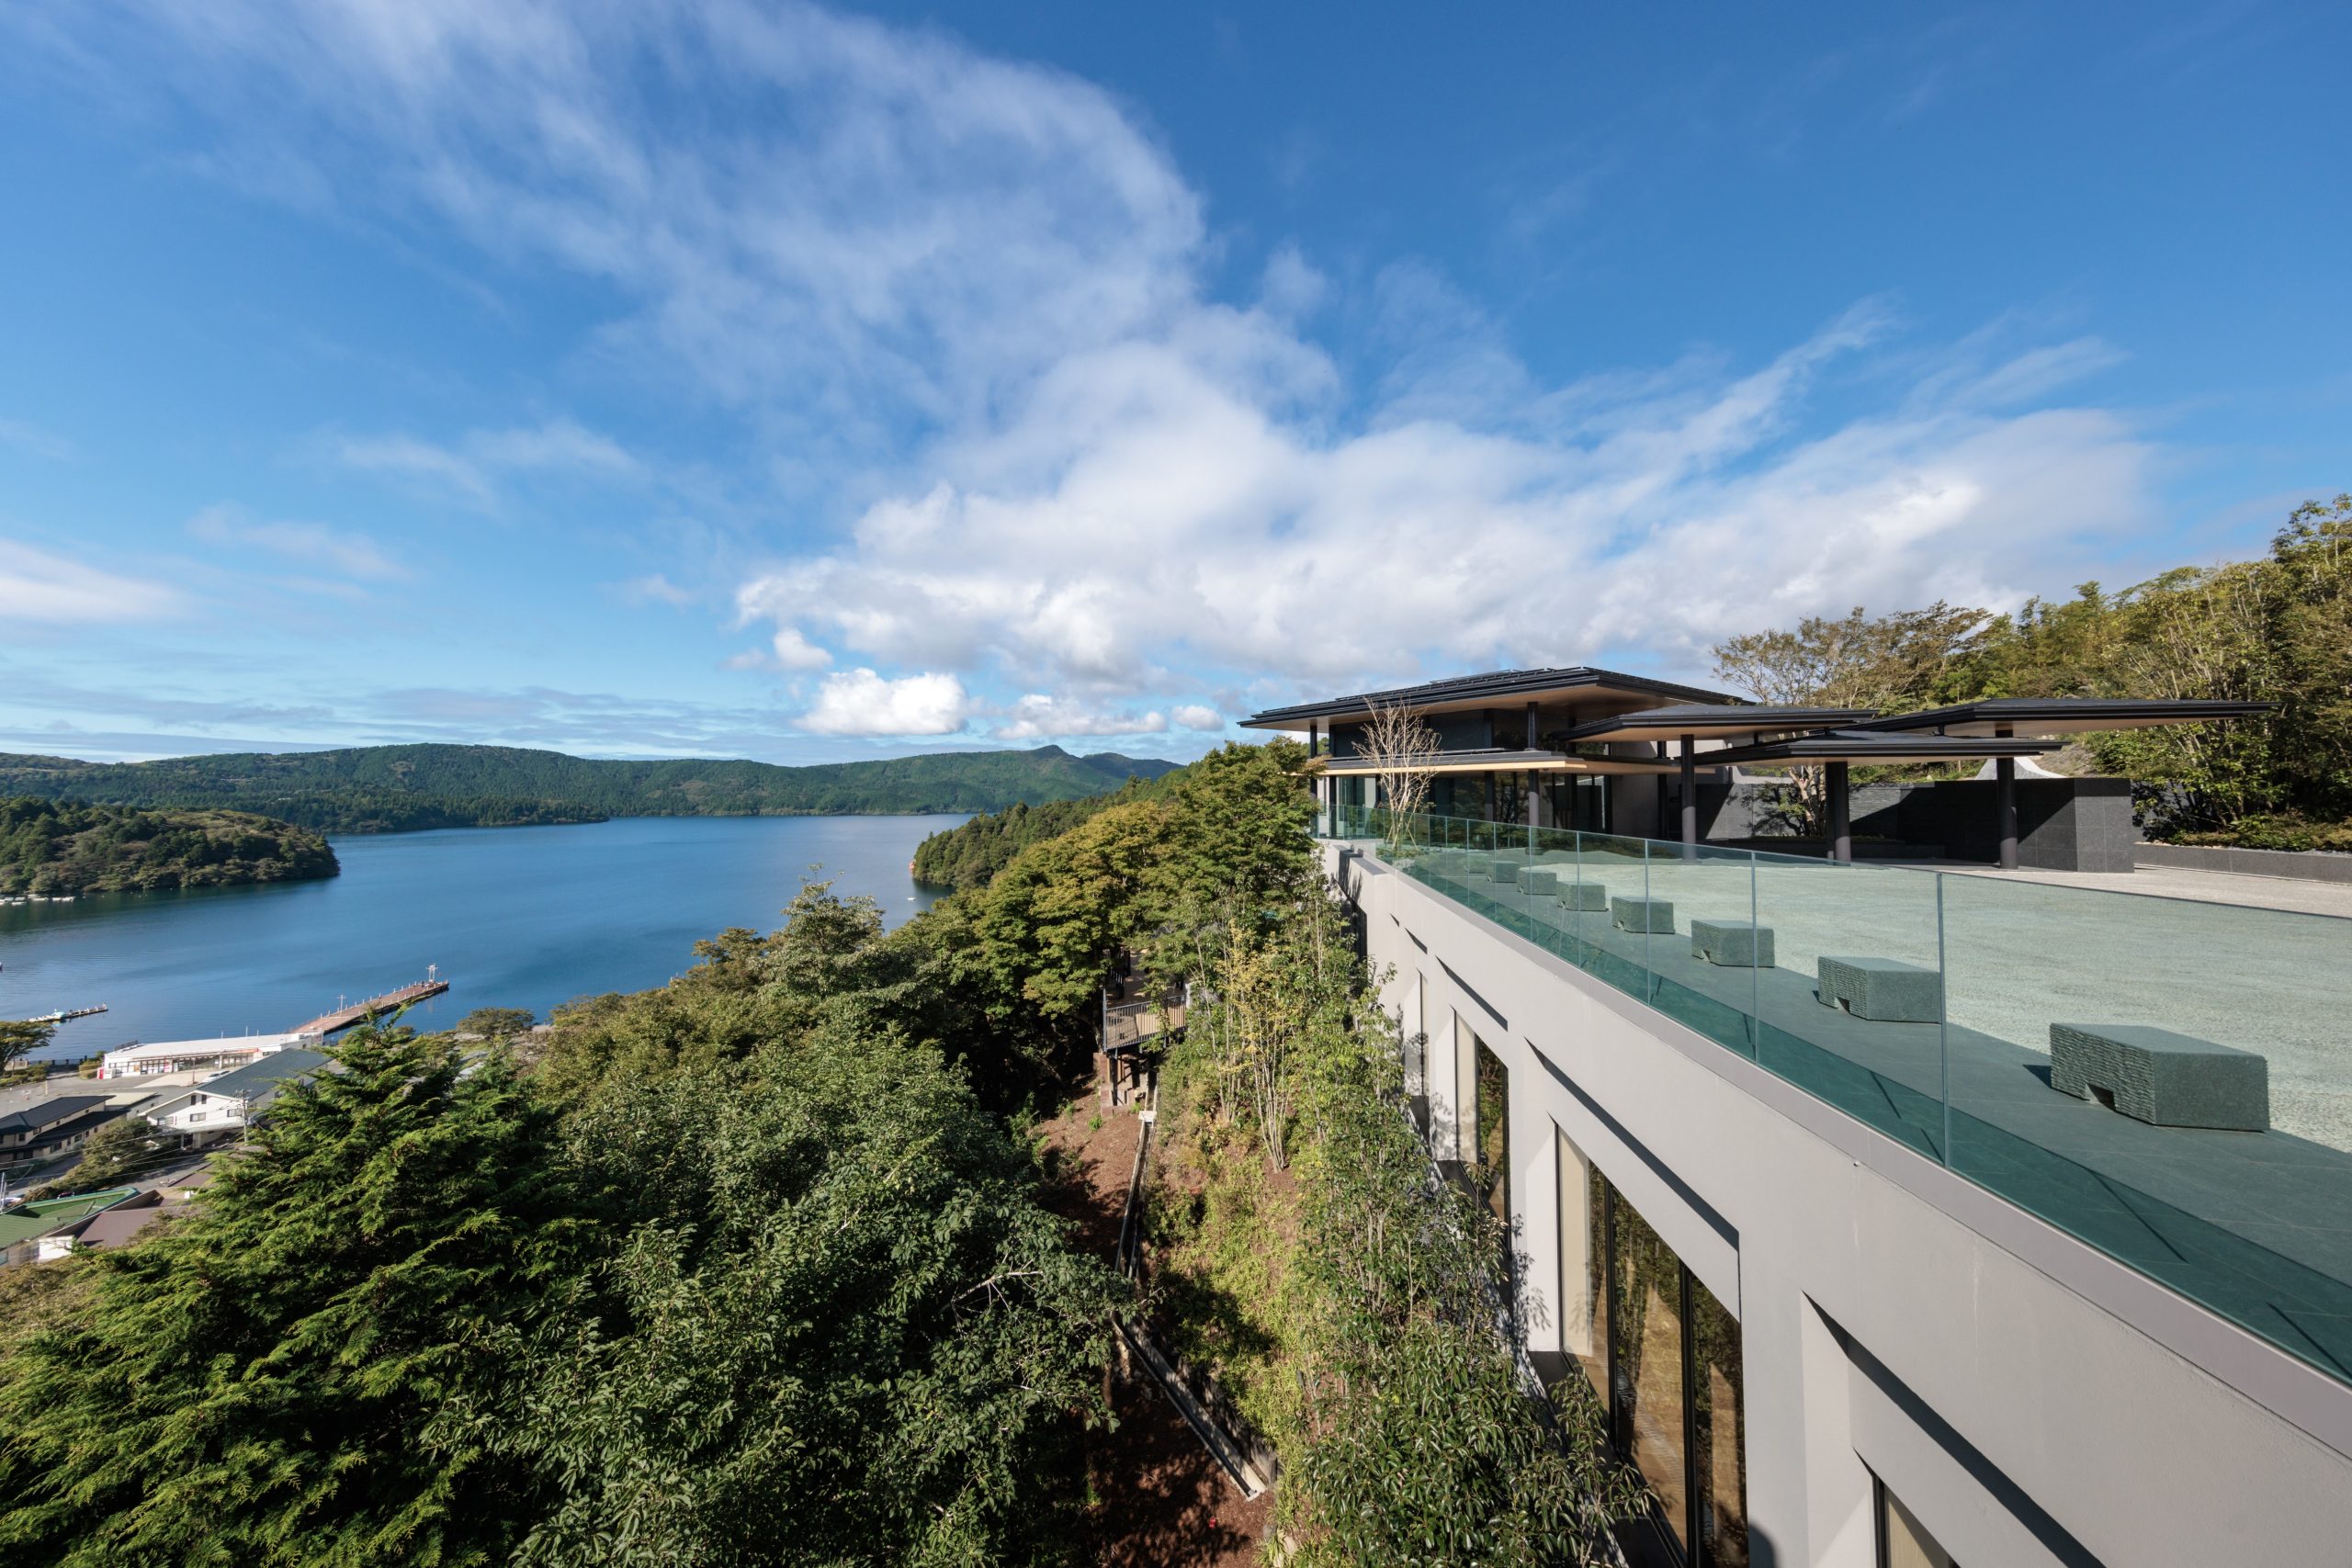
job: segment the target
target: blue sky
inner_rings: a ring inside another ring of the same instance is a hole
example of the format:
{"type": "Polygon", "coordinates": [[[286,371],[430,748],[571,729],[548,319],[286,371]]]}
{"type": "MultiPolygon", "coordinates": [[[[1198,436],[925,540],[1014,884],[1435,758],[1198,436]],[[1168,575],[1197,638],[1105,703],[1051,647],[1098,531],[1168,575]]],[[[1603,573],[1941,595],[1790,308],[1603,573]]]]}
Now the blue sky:
{"type": "Polygon", "coordinates": [[[101,757],[429,739],[799,761],[985,744],[1195,755],[1243,712],[1304,694],[1496,665],[1589,660],[1702,681],[1713,640],[1814,612],[2021,599],[2257,550],[2294,501],[2352,488],[2351,166],[2335,68],[2352,48],[2345,6],[1586,7],[950,6],[850,11],[773,5],[480,5],[462,0],[132,3],[0,9],[0,749],[101,757]]]}

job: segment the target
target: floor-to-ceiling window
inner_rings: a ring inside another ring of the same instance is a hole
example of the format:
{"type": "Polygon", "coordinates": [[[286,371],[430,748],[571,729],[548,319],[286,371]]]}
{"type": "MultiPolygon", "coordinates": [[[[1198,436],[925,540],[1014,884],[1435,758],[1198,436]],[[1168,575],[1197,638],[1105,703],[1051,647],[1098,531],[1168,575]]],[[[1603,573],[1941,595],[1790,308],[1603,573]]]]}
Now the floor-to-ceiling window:
{"type": "Polygon", "coordinates": [[[1878,1568],[1958,1568],[1952,1558],[1893,1492],[1874,1478],[1878,1519],[1878,1568]]]}
{"type": "Polygon", "coordinates": [[[1475,1111],[1476,1158],[1474,1168],[1481,1195],[1498,1220],[1508,1226],[1510,1222],[1509,1179],[1510,1164],[1509,1128],[1509,1077],[1507,1068],[1484,1043],[1473,1036],[1476,1057],[1475,1111]]]}
{"type": "Polygon", "coordinates": [[[1578,1359],[1609,1409],[1611,1439],[1648,1483],[1655,1503],[1654,1539],[1626,1542],[1635,1558],[1708,1568],[1745,1568],[1748,1564],[1739,1325],[1598,1169],[1564,1155],[1560,1164],[1563,1207],[1582,1206],[1589,1229],[1584,1278],[1563,1277],[1561,1295],[1581,1294],[1590,1348],[1578,1359]]]}

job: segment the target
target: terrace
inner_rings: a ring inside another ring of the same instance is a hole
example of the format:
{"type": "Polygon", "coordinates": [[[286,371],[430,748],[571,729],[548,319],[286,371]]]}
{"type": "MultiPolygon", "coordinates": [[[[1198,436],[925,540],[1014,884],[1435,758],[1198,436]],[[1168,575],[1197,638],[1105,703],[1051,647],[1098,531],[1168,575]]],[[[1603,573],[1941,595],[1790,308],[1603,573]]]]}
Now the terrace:
{"type": "Polygon", "coordinates": [[[1512,934],[1589,974],[2346,1383],[2352,1382],[2352,919],[1926,868],[1862,864],[1449,817],[1395,818],[1378,807],[1340,807],[1325,820],[1326,832],[1512,934]],[[2052,1086],[2052,1025],[2156,1028],[2264,1059],[2267,1100],[2266,1130],[2155,1124],[2052,1086]],[[1912,967],[1911,1021],[1859,1017],[1817,998],[1822,959],[1877,959],[1912,967]],[[1713,959],[1693,953],[1693,921],[1724,929],[1713,959]]]}

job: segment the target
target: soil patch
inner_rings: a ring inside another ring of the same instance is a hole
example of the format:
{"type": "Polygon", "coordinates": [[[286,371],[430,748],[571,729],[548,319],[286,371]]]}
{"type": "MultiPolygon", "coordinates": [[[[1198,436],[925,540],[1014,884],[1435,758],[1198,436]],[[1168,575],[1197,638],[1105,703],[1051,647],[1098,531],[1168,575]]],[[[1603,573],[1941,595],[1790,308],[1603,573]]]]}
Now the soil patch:
{"type": "MultiPolygon", "coordinates": [[[[1111,1378],[1112,1406],[1118,1426],[1091,1437],[1090,1462],[1089,1558],[1107,1568],[1240,1568],[1261,1562],[1272,1513],[1272,1494],[1249,1502],[1199,1440],[1163,1391],[1138,1364],[1124,1376],[1114,1370],[1111,1378]]],[[[1114,1253],[1141,1125],[1134,1111],[1107,1111],[1090,1091],[1036,1133],[1051,1154],[1056,1179],[1048,1204],[1078,1225],[1083,1244],[1107,1258],[1114,1253]]]]}

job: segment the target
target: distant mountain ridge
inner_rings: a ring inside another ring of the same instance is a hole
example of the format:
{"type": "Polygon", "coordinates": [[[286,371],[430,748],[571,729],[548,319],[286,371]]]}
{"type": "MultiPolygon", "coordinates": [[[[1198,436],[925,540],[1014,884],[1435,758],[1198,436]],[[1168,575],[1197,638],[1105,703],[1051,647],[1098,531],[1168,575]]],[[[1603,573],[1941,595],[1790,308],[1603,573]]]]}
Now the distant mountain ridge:
{"type": "Polygon", "coordinates": [[[1078,757],[1053,744],[1029,750],[952,752],[852,762],[786,766],[740,760],[606,761],[514,747],[413,744],[288,753],[222,753],[133,763],[94,763],[68,758],[0,753],[0,794],[148,807],[165,807],[253,811],[323,831],[359,832],[593,821],[621,816],[824,815],[979,812],[1089,797],[1118,789],[1128,778],[1155,779],[1179,764],[1107,752],[1078,757]]]}

